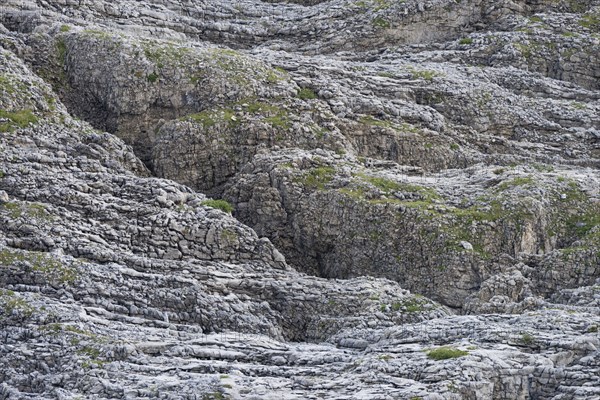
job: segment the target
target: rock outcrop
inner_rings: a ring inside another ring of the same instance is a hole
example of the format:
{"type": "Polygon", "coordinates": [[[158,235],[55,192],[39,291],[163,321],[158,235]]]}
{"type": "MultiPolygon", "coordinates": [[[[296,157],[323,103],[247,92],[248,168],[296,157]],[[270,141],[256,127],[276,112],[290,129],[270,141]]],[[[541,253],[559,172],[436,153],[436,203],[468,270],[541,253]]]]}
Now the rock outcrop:
{"type": "Polygon", "coordinates": [[[591,399],[600,397],[600,96],[598,60],[600,3],[594,0],[562,1],[273,1],[51,1],[6,0],[0,11],[0,399],[96,398],[241,399],[371,398],[378,399],[591,399]]]}

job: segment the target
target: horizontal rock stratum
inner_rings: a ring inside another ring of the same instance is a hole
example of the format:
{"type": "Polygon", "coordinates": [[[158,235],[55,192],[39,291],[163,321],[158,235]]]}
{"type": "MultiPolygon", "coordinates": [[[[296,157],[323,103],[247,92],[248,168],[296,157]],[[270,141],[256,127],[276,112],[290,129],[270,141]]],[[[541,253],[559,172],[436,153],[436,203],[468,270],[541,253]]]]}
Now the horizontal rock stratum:
{"type": "Polygon", "coordinates": [[[487,1],[483,0],[365,1],[152,0],[140,1],[4,0],[0,8],[0,399],[599,399],[600,387],[600,2],[593,0],[487,1]]]}

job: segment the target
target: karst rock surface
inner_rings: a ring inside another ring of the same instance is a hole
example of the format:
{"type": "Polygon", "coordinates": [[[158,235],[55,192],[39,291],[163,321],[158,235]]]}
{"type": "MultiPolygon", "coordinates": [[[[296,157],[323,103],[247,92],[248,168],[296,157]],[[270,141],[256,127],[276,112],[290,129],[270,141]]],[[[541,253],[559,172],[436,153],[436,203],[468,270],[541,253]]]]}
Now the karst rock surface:
{"type": "Polygon", "coordinates": [[[600,399],[600,2],[595,0],[262,1],[254,0],[3,0],[0,6],[0,399],[600,399]]]}

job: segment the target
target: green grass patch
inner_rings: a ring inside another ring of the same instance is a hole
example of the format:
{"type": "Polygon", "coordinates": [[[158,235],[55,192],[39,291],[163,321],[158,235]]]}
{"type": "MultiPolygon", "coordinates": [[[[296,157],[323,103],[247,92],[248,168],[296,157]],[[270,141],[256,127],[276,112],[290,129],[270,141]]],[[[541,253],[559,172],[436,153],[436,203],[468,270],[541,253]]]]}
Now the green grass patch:
{"type": "Polygon", "coordinates": [[[595,31],[599,31],[600,29],[600,17],[598,14],[591,13],[583,15],[579,21],[579,25],[585,28],[595,31]]]}
{"type": "Polygon", "coordinates": [[[436,77],[442,76],[443,75],[437,72],[438,71],[428,70],[418,70],[414,68],[409,68],[409,70],[412,76],[412,79],[422,79],[431,82],[436,77]]]}
{"type": "Polygon", "coordinates": [[[0,204],[0,208],[2,208],[7,211],[12,219],[16,219],[21,217],[23,213],[21,206],[17,203],[9,202],[1,205],[0,204]]]}
{"type": "Polygon", "coordinates": [[[535,343],[535,341],[536,341],[534,336],[528,333],[523,333],[520,338],[519,341],[524,344],[527,345],[531,345],[535,343]]]}
{"type": "MultiPolygon", "coordinates": [[[[570,202],[574,201],[581,202],[586,202],[589,200],[589,196],[579,188],[579,185],[573,180],[568,180],[567,187],[562,191],[566,196],[565,200],[570,202]]],[[[563,178],[562,183],[567,180],[563,178]]]]}
{"type": "Polygon", "coordinates": [[[563,32],[562,35],[563,37],[576,38],[580,36],[580,35],[574,32],[566,31],[567,32],[563,32]]]}
{"type": "Polygon", "coordinates": [[[500,201],[496,199],[494,200],[488,200],[483,204],[478,204],[465,208],[459,208],[449,207],[445,209],[445,215],[453,217],[448,225],[442,225],[441,230],[448,236],[447,241],[447,246],[460,252],[464,251],[458,243],[463,240],[469,242],[473,245],[474,252],[484,259],[488,259],[492,256],[486,249],[487,244],[482,241],[483,237],[480,235],[478,230],[472,227],[479,226],[481,222],[496,222],[502,224],[505,235],[511,232],[517,236],[524,224],[533,215],[522,206],[510,208],[504,207],[500,201]]]}
{"type": "Polygon", "coordinates": [[[422,199],[426,201],[431,201],[435,199],[441,199],[441,197],[434,189],[412,184],[398,182],[385,178],[372,176],[364,174],[357,174],[356,176],[374,186],[387,195],[392,194],[395,192],[407,192],[419,194],[422,199]]]}
{"type": "Polygon", "coordinates": [[[234,110],[227,108],[204,110],[198,113],[189,115],[181,119],[184,120],[192,121],[196,123],[202,124],[204,128],[210,128],[222,122],[226,123],[228,127],[233,128],[237,126],[241,123],[240,118],[236,114],[234,110]]]}
{"type": "Polygon", "coordinates": [[[153,83],[157,82],[159,79],[159,75],[155,72],[153,72],[149,74],[148,73],[147,78],[146,76],[148,82],[153,83]]]}
{"type": "Polygon", "coordinates": [[[497,186],[497,190],[502,191],[506,190],[513,187],[532,185],[536,182],[535,181],[533,177],[528,176],[526,177],[517,177],[511,180],[502,182],[497,186]]]}
{"type": "MultiPolygon", "coordinates": [[[[82,368],[91,368],[95,367],[102,368],[107,361],[100,359],[101,351],[97,348],[90,346],[83,346],[76,351],[81,356],[88,358],[82,362],[82,368]]],[[[74,343],[78,343],[77,341],[74,343]]]]}
{"type": "Polygon", "coordinates": [[[425,310],[423,302],[416,298],[412,298],[412,299],[405,301],[403,304],[406,310],[406,312],[413,313],[418,312],[422,312],[425,310]]]}
{"type": "Polygon", "coordinates": [[[225,400],[226,398],[222,393],[218,392],[213,392],[211,393],[207,393],[203,394],[202,399],[203,400],[225,400]]]}
{"type": "Polygon", "coordinates": [[[459,40],[459,44],[462,45],[469,45],[473,43],[473,39],[471,38],[463,38],[459,40]]]}
{"type": "Polygon", "coordinates": [[[94,29],[87,29],[83,31],[83,34],[97,39],[106,40],[111,40],[113,37],[110,33],[105,31],[94,29]]]}
{"type": "Polygon", "coordinates": [[[289,115],[287,110],[283,108],[263,102],[256,101],[248,104],[247,111],[252,114],[258,115],[262,115],[264,121],[275,127],[285,129],[290,129],[290,122],[289,115]]]}
{"type": "Polygon", "coordinates": [[[217,121],[215,111],[211,110],[204,110],[204,111],[184,117],[184,119],[192,121],[198,123],[202,124],[206,128],[216,125],[217,121]]]}
{"type": "Polygon", "coordinates": [[[60,64],[64,65],[66,61],[67,50],[68,52],[67,47],[65,42],[63,38],[58,38],[55,44],[57,58],[60,64]]]}
{"type": "Polygon", "coordinates": [[[364,200],[366,195],[366,192],[364,188],[360,187],[353,187],[351,188],[346,187],[339,189],[339,192],[343,194],[356,200],[364,200]]]}
{"type": "Polygon", "coordinates": [[[274,84],[279,82],[284,81],[288,78],[288,72],[278,67],[277,67],[273,69],[268,69],[266,73],[266,81],[269,83],[274,84]]]}
{"type": "Polygon", "coordinates": [[[206,206],[213,208],[218,209],[226,213],[231,214],[234,210],[234,208],[230,203],[225,200],[219,199],[215,200],[211,199],[209,199],[202,202],[201,205],[206,206]]]}
{"type": "Polygon", "coordinates": [[[232,243],[236,243],[239,239],[238,235],[235,231],[228,229],[223,229],[221,232],[221,237],[227,242],[231,244],[232,243]]]}
{"type": "Polygon", "coordinates": [[[370,183],[379,189],[387,194],[398,191],[402,189],[403,185],[395,181],[388,179],[380,177],[369,176],[367,175],[361,174],[360,177],[366,181],[370,183]]]}
{"type": "Polygon", "coordinates": [[[24,299],[16,296],[14,292],[6,290],[7,291],[0,290],[0,316],[4,313],[4,317],[0,317],[0,319],[0,320],[5,318],[16,312],[27,318],[31,317],[35,311],[35,308],[24,299]]]}
{"type": "Polygon", "coordinates": [[[543,22],[543,19],[541,17],[537,16],[531,16],[530,18],[529,16],[529,21],[535,23],[539,23],[543,22]]]}
{"type": "Polygon", "coordinates": [[[46,209],[42,204],[31,203],[26,205],[26,210],[25,211],[28,216],[42,221],[52,221],[54,218],[46,209]]]}
{"type": "Polygon", "coordinates": [[[185,56],[191,53],[191,49],[186,47],[181,47],[169,42],[164,43],[152,41],[145,41],[142,43],[144,55],[145,55],[146,59],[154,63],[157,68],[161,69],[168,65],[181,65],[185,56]]]}
{"type": "MultiPolygon", "coordinates": [[[[566,219],[566,224],[567,230],[569,234],[578,238],[584,238],[592,233],[592,230],[596,227],[600,225],[600,210],[591,209],[584,212],[573,215],[566,219]]],[[[596,232],[596,236],[600,237],[600,232],[596,232]]]]}
{"type": "Polygon", "coordinates": [[[323,190],[326,184],[332,181],[335,173],[335,168],[330,166],[320,166],[310,170],[309,172],[305,174],[301,180],[301,183],[310,188],[314,189],[323,190]]]}
{"type": "Polygon", "coordinates": [[[46,253],[36,252],[20,252],[9,249],[5,249],[0,252],[0,265],[5,266],[12,266],[18,263],[24,263],[31,266],[32,270],[41,273],[44,277],[50,281],[62,284],[71,284],[75,282],[79,275],[76,265],[66,265],[46,253]]]}
{"type": "Polygon", "coordinates": [[[390,22],[385,19],[381,17],[377,17],[372,20],[373,27],[385,29],[392,27],[391,26],[390,22]]]}
{"type": "Polygon", "coordinates": [[[266,122],[274,127],[284,129],[289,129],[290,127],[290,123],[288,119],[285,114],[276,114],[276,115],[265,117],[264,120],[266,122]]]}
{"type": "Polygon", "coordinates": [[[298,94],[298,98],[305,100],[316,99],[317,97],[316,93],[311,89],[309,88],[303,88],[299,90],[298,94]]]}
{"type": "MultiPolygon", "coordinates": [[[[401,310],[408,313],[422,312],[425,311],[425,307],[424,307],[427,302],[422,296],[416,295],[415,297],[403,300],[404,301],[396,302],[392,303],[390,307],[392,311],[397,312],[401,310]]],[[[385,311],[385,304],[382,311],[385,311]]]]}
{"type": "Polygon", "coordinates": [[[0,91],[5,94],[14,95],[12,94],[23,95],[29,95],[29,90],[28,86],[23,83],[18,76],[11,74],[0,74],[0,91]]]}
{"type": "Polygon", "coordinates": [[[550,165],[546,164],[537,163],[533,163],[532,166],[536,171],[546,173],[552,172],[554,171],[554,167],[550,165]]]}
{"type": "Polygon", "coordinates": [[[497,221],[506,216],[507,212],[499,201],[494,200],[485,205],[476,205],[466,208],[458,208],[448,209],[451,213],[460,219],[466,225],[470,225],[474,222],[490,221],[491,222],[497,221]]]}
{"type": "Polygon", "coordinates": [[[28,109],[14,112],[4,110],[0,110],[0,132],[6,133],[7,132],[12,132],[18,129],[22,129],[27,127],[31,125],[35,125],[38,121],[38,119],[32,111],[28,109]]]}
{"type": "Polygon", "coordinates": [[[390,121],[382,120],[377,119],[369,115],[368,116],[364,116],[359,119],[359,123],[360,122],[367,125],[376,126],[395,129],[397,128],[397,125],[390,121]]]}
{"type": "Polygon", "coordinates": [[[11,218],[15,219],[19,218],[24,215],[38,220],[45,221],[49,221],[53,220],[53,216],[48,213],[46,209],[42,204],[34,203],[22,203],[8,202],[0,205],[0,209],[7,210],[11,218]]]}
{"type": "Polygon", "coordinates": [[[468,351],[465,351],[450,347],[443,347],[434,349],[427,352],[427,357],[434,360],[444,360],[457,358],[465,356],[469,354],[468,351]]]}

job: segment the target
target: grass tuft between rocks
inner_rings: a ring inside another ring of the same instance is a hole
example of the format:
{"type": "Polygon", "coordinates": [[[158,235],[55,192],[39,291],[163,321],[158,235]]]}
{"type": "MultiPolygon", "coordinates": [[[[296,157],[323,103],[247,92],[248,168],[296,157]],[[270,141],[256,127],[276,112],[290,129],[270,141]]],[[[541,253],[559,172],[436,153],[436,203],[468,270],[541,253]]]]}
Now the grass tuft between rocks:
{"type": "Polygon", "coordinates": [[[439,347],[441,348],[434,349],[427,352],[427,356],[429,359],[438,360],[436,361],[457,358],[470,354],[466,351],[465,351],[450,347],[439,347]]]}
{"type": "Polygon", "coordinates": [[[207,206],[213,208],[218,209],[226,213],[230,214],[234,211],[234,207],[228,202],[224,200],[218,199],[219,200],[208,199],[210,200],[206,200],[201,203],[203,206],[207,206]]]}

